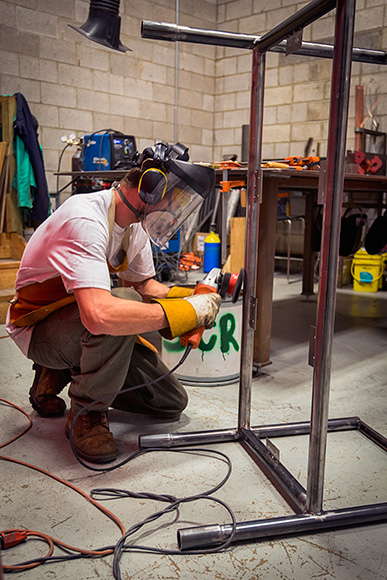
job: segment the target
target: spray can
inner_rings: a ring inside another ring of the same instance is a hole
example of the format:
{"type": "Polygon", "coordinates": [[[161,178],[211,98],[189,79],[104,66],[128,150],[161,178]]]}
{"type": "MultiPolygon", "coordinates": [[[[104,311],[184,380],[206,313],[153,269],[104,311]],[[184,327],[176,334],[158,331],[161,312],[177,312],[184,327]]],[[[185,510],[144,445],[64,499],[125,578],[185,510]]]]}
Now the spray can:
{"type": "Polygon", "coordinates": [[[221,244],[220,239],[215,232],[211,232],[205,239],[204,248],[203,271],[204,273],[208,273],[214,268],[220,268],[220,262],[221,244]]]}

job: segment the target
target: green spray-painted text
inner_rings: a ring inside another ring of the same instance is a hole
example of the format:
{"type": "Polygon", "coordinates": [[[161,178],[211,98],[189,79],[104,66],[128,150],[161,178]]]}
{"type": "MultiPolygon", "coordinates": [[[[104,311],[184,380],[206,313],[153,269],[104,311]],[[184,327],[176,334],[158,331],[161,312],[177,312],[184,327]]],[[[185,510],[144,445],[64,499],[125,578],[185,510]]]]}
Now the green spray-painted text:
{"type": "MultiPolygon", "coordinates": [[[[235,316],[229,312],[220,317],[218,324],[219,328],[219,343],[221,354],[229,354],[232,347],[237,352],[239,352],[240,347],[234,336],[236,325],[235,316]]],[[[218,337],[217,334],[212,334],[206,342],[202,338],[198,347],[203,353],[212,351],[216,346],[218,337]]],[[[163,348],[169,352],[179,352],[184,350],[185,348],[180,342],[179,337],[173,341],[169,341],[163,340],[163,348]]],[[[218,325],[215,323],[214,328],[218,325]]]]}

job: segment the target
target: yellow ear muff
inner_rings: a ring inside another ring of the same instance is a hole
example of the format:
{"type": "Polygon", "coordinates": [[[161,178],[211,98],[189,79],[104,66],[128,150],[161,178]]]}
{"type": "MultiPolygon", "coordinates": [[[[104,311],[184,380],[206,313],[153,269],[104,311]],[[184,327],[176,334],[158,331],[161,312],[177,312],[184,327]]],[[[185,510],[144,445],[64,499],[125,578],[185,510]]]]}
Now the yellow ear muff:
{"type": "Polygon", "coordinates": [[[140,199],[144,202],[152,206],[162,200],[166,192],[167,184],[167,178],[164,172],[157,168],[150,168],[145,170],[140,179],[138,189],[140,199]]]}

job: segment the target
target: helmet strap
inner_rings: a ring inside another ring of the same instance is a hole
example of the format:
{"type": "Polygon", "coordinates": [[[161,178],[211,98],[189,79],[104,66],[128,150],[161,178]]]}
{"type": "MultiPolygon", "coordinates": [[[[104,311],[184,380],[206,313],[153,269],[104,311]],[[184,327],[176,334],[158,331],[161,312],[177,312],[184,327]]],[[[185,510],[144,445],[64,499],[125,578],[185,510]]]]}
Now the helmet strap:
{"type": "Polygon", "coordinates": [[[112,184],[114,188],[117,192],[121,199],[124,203],[134,214],[139,220],[142,220],[143,216],[138,210],[134,208],[124,195],[121,189],[119,184],[116,182],[112,184]]]}

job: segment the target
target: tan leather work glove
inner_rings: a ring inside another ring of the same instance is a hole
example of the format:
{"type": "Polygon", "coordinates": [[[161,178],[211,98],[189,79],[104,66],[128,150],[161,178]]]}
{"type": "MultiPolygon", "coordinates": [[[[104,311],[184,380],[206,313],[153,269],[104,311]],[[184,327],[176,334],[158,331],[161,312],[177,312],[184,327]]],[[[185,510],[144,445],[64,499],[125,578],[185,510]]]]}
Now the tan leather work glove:
{"type": "Polygon", "coordinates": [[[172,286],[169,291],[167,295],[167,298],[182,298],[187,297],[192,295],[194,291],[194,288],[183,287],[177,286],[172,286]]]}
{"type": "Polygon", "coordinates": [[[194,295],[184,298],[153,299],[152,302],[157,302],[162,306],[170,328],[161,330],[159,334],[168,339],[172,339],[198,327],[205,326],[205,328],[212,328],[219,310],[221,302],[221,298],[219,294],[215,293],[194,295]]]}
{"type": "Polygon", "coordinates": [[[197,320],[197,327],[203,326],[207,329],[213,328],[221,303],[221,298],[219,294],[215,293],[211,293],[209,294],[193,295],[184,299],[195,309],[197,320]]]}

